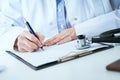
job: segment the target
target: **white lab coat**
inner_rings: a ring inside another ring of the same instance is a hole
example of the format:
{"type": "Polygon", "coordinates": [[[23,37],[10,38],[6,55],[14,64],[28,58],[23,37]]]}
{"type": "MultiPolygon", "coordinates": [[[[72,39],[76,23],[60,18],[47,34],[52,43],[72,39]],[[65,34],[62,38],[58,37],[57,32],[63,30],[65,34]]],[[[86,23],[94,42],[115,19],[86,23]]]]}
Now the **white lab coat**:
{"type": "MultiPolygon", "coordinates": [[[[58,32],[56,20],[56,0],[5,0],[6,2],[3,0],[4,4],[1,8],[2,12],[0,14],[0,48],[3,49],[13,49],[13,47],[15,40],[20,33],[22,33],[23,30],[25,30],[25,25],[23,21],[23,17],[24,18],[29,22],[33,29],[37,32],[39,32],[47,37],[51,37],[57,34],[58,34],[58,32]]],[[[65,0],[66,8],[67,8],[68,18],[72,26],[75,27],[76,33],[77,35],[82,34],[93,36],[98,34],[106,30],[108,30],[116,27],[115,26],[115,25],[113,13],[109,13],[112,11],[109,1],[110,0],[65,0]]]]}

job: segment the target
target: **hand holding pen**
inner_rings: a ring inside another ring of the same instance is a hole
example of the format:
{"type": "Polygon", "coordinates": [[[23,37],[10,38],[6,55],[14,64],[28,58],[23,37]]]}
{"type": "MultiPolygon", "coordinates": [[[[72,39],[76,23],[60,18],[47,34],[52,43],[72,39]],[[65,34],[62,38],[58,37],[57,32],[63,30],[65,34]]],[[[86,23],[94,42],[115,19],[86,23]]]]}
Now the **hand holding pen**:
{"type": "MultiPolygon", "coordinates": [[[[30,33],[34,35],[38,40],[41,40],[36,34],[30,25],[28,21],[27,22],[25,18],[24,20],[30,33]]],[[[40,41],[41,45],[40,47],[43,51],[44,50],[43,47],[42,43],[40,41]]]]}
{"type": "Polygon", "coordinates": [[[17,48],[18,51],[23,52],[32,52],[38,50],[40,47],[42,51],[43,49],[43,45],[42,47],[43,44],[42,43],[44,39],[44,36],[39,34],[40,33],[35,33],[29,23],[25,20],[23,21],[25,22],[27,29],[30,31],[25,30],[24,32],[23,30],[23,33],[19,35],[15,42],[15,46],[14,44],[15,48],[17,48]]]}

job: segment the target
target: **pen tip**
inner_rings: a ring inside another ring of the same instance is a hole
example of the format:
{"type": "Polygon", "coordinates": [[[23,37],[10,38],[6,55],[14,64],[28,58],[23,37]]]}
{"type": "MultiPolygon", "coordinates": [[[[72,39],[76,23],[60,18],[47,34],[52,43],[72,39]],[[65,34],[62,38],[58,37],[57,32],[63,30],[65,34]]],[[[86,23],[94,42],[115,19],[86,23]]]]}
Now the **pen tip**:
{"type": "Polygon", "coordinates": [[[43,46],[40,47],[41,49],[42,50],[44,51],[44,50],[43,46]]]}

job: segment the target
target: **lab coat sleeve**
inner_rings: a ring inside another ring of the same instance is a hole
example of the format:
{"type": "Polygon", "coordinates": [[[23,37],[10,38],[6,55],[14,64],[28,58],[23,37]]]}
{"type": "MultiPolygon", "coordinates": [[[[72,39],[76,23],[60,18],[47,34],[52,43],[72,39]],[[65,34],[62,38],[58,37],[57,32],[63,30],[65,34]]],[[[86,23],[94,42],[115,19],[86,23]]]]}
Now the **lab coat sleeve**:
{"type": "Polygon", "coordinates": [[[0,49],[3,50],[13,50],[14,43],[16,39],[19,35],[20,34],[24,31],[22,30],[26,30],[22,27],[17,25],[12,26],[14,25],[11,24],[15,21],[9,19],[9,18],[5,16],[0,13],[0,49]]]}
{"type": "Polygon", "coordinates": [[[99,16],[88,20],[82,23],[77,24],[74,26],[76,31],[76,34],[79,35],[83,34],[92,37],[90,36],[94,36],[98,35],[103,32],[109,30],[117,28],[116,23],[116,21],[114,11],[111,12],[103,15],[101,15],[99,16]]]}
{"type": "Polygon", "coordinates": [[[21,14],[20,12],[19,14],[20,10],[19,5],[16,5],[17,4],[15,3],[12,4],[16,4],[14,5],[13,5],[8,2],[7,1],[4,5],[4,6],[1,7],[0,18],[0,49],[3,50],[13,50],[14,44],[15,41],[19,34],[20,35],[23,31],[24,30],[25,30],[24,26],[21,24],[23,23],[21,19],[23,18],[20,18],[21,14]]]}
{"type": "Polygon", "coordinates": [[[20,34],[22,33],[24,29],[20,27],[15,26],[17,27],[13,27],[9,28],[8,27],[4,28],[1,28],[0,31],[0,49],[3,50],[13,50],[14,48],[13,49],[14,45],[16,39],[19,35],[20,34]]]}

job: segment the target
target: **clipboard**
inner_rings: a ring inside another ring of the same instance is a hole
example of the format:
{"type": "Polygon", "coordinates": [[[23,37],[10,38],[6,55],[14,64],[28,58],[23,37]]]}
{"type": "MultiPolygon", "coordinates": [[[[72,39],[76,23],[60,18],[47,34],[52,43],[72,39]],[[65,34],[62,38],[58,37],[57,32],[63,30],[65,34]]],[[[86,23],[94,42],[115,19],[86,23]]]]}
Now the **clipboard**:
{"type": "Polygon", "coordinates": [[[114,47],[112,45],[104,44],[92,43],[94,44],[90,46],[92,47],[88,49],[78,50],[76,49],[75,46],[76,41],[72,41],[61,45],[56,45],[46,48],[44,46],[45,51],[43,52],[38,50],[37,52],[29,53],[21,53],[14,51],[11,50],[11,51],[6,50],[7,53],[17,59],[22,62],[26,65],[33,69],[34,70],[39,70],[47,68],[54,65],[69,61],[75,59],[85,56],[101,51],[112,48],[114,47]]]}

